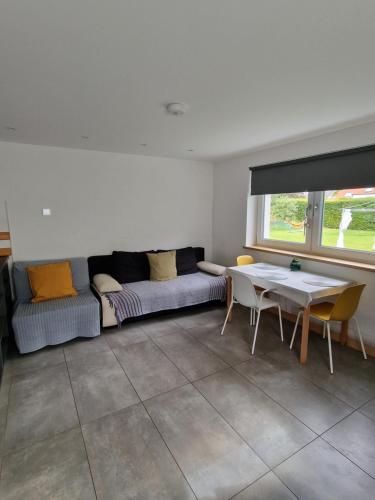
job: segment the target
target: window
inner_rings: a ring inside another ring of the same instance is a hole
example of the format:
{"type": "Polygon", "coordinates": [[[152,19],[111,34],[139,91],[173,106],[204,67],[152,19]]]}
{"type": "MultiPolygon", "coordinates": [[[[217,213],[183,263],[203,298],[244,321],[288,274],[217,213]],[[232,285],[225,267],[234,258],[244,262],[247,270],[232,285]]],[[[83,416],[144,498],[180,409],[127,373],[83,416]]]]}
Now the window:
{"type": "Polygon", "coordinates": [[[259,205],[260,221],[257,234],[258,244],[282,248],[290,250],[310,252],[340,258],[371,262],[375,261],[375,187],[309,193],[305,192],[276,194],[260,196],[259,205]]]}
{"type": "Polygon", "coordinates": [[[281,194],[265,195],[264,206],[264,223],[263,227],[264,231],[263,237],[266,239],[304,244],[306,243],[306,220],[308,209],[308,193],[294,193],[290,194],[281,194]]]}

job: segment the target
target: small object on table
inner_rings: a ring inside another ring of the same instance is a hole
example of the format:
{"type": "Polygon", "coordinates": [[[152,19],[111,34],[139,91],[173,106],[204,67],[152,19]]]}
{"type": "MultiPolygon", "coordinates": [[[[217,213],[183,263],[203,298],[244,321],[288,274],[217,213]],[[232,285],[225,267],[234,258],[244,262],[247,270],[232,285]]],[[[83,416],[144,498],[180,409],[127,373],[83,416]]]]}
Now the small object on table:
{"type": "Polygon", "coordinates": [[[290,264],[290,270],[293,271],[300,271],[301,269],[301,265],[300,261],[296,258],[293,258],[290,264]]]}

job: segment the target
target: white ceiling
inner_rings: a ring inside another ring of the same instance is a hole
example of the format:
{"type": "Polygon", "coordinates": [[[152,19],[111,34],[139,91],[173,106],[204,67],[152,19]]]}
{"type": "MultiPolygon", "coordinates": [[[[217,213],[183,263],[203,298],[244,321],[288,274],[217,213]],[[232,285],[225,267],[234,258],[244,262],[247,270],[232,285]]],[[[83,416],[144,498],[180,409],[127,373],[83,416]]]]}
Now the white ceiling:
{"type": "Polygon", "coordinates": [[[188,158],[217,159],[267,145],[375,119],[375,0],[0,0],[0,139],[9,141],[108,151],[188,158]],[[182,117],[170,117],[162,107],[167,101],[181,101],[190,104],[190,111],[182,117]],[[15,127],[16,131],[9,131],[4,127],[15,127]]]}

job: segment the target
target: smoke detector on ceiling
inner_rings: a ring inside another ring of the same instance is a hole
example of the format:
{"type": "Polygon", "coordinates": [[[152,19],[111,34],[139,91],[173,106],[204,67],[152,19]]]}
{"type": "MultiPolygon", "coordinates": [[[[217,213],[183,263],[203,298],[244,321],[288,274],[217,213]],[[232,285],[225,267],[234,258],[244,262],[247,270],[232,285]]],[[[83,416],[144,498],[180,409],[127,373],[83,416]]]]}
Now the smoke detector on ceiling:
{"type": "Polygon", "coordinates": [[[172,102],[174,103],[167,103],[165,106],[167,113],[175,116],[179,116],[184,114],[188,111],[189,107],[187,104],[183,103],[178,103],[172,102]]]}

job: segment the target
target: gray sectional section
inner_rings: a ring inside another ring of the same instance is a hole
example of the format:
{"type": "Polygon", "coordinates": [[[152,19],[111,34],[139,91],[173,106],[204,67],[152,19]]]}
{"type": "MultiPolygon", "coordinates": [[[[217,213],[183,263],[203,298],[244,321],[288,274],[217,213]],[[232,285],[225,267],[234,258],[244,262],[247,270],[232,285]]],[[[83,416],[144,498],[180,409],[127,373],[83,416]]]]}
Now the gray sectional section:
{"type": "Polygon", "coordinates": [[[87,262],[85,258],[64,259],[43,261],[15,262],[13,272],[17,301],[12,321],[16,343],[20,352],[25,353],[34,351],[49,345],[56,345],[70,340],[77,337],[94,337],[100,334],[100,310],[98,302],[90,290],[87,262]],[[71,264],[74,286],[78,292],[78,296],[37,303],[30,302],[32,297],[26,270],[28,266],[64,261],[69,260],[71,264]]]}

